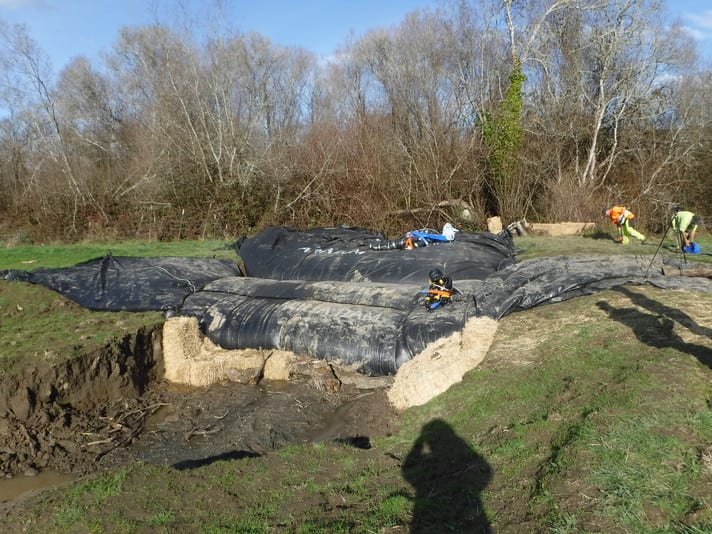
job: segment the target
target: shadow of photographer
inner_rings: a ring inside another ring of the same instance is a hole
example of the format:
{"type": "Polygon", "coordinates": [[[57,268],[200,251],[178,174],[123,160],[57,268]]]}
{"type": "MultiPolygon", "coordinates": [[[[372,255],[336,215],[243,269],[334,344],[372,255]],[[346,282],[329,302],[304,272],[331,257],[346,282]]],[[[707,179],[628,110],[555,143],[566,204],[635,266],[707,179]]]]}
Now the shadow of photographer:
{"type": "Polygon", "coordinates": [[[404,478],[415,488],[416,494],[411,525],[411,533],[457,532],[480,533],[491,533],[491,528],[480,495],[492,477],[491,467],[484,458],[473,450],[466,441],[459,437],[447,423],[439,418],[424,425],[418,438],[411,449],[402,467],[404,478]]]}

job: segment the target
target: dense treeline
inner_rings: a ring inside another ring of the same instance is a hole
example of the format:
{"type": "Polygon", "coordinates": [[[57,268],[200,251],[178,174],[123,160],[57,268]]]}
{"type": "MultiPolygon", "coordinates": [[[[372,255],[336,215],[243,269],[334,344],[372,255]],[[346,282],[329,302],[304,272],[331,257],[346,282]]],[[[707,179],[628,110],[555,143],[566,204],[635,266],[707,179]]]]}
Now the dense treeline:
{"type": "Polygon", "coordinates": [[[711,199],[712,70],[699,66],[693,41],[663,17],[660,0],[464,0],[445,3],[438,11],[415,11],[390,30],[376,29],[344,45],[326,62],[304,49],[279,47],[260,35],[215,30],[192,35],[183,25],[162,23],[123,28],[99,65],[79,56],[53,76],[45,56],[22,28],[0,23],[0,238],[6,241],[100,237],[176,238],[209,236],[232,237],[272,223],[304,226],[342,223],[368,226],[396,233],[415,226],[436,226],[453,219],[483,229],[486,217],[497,214],[505,220],[589,220],[599,217],[601,207],[615,200],[629,204],[647,227],[659,228],[672,204],[680,202],[703,214],[711,199]]]}

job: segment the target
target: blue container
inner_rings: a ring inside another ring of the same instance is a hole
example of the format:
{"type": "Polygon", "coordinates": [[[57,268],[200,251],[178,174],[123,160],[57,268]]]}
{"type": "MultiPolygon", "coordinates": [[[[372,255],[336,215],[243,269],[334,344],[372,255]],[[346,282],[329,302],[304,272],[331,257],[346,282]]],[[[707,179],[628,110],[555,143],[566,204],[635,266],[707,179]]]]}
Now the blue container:
{"type": "Polygon", "coordinates": [[[683,247],[683,251],[687,253],[696,254],[700,253],[701,249],[700,245],[695,242],[691,242],[690,245],[683,247]]]}

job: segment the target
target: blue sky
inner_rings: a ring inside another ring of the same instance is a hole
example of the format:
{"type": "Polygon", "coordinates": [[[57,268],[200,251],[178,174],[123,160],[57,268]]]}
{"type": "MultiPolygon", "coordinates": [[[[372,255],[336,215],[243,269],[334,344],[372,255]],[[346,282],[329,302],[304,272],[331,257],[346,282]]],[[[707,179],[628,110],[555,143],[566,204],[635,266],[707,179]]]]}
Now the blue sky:
{"type": "MultiPolygon", "coordinates": [[[[321,56],[330,55],[345,41],[351,31],[359,36],[372,28],[397,25],[406,13],[423,8],[435,8],[438,3],[434,0],[228,0],[231,27],[245,33],[254,31],[264,35],[277,44],[304,47],[321,56]]],[[[93,59],[99,57],[101,52],[109,51],[121,27],[149,24],[155,20],[151,5],[158,4],[160,21],[171,21],[165,10],[177,3],[167,0],[0,0],[0,19],[11,24],[23,24],[28,27],[30,35],[51,58],[55,69],[62,68],[72,57],[83,55],[93,59]]],[[[209,0],[183,0],[198,17],[207,12],[214,3],[209,0]]]]}
{"type": "MultiPolygon", "coordinates": [[[[397,25],[406,13],[419,9],[437,7],[437,0],[228,0],[230,7],[229,21],[234,28],[244,32],[255,31],[264,35],[276,44],[304,47],[322,56],[329,56],[344,42],[351,31],[358,37],[369,29],[397,25]]],[[[102,52],[109,51],[122,26],[133,26],[151,23],[155,19],[148,6],[156,4],[160,10],[176,4],[167,0],[0,0],[0,18],[9,24],[26,24],[30,35],[51,58],[55,70],[61,69],[72,57],[83,55],[95,60],[102,52]]],[[[712,0],[667,0],[671,19],[677,16],[697,40],[706,58],[712,62],[712,0]]],[[[200,17],[200,6],[212,5],[209,0],[182,0],[192,5],[200,17]]],[[[163,11],[161,21],[167,15],[163,11]]]]}

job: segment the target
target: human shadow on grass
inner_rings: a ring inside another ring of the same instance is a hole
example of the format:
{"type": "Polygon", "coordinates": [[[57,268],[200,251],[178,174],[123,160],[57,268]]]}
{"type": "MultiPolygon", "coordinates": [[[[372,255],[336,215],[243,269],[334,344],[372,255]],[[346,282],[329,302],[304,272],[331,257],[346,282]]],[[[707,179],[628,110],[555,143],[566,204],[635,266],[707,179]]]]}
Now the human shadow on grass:
{"type": "Polygon", "coordinates": [[[491,528],[480,497],[482,490],[486,487],[492,476],[491,467],[483,457],[474,451],[466,441],[459,437],[447,423],[440,419],[436,419],[424,425],[418,438],[411,449],[402,466],[403,475],[416,491],[410,533],[454,532],[491,533],[491,528]]]}
{"type": "Polygon", "coordinates": [[[641,293],[636,292],[625,286],[620,286],[614,290],[628,297],[633,303],[658,315],[665,316],[678,323],[689,330],[696,335],[705,336],[712,340],[712,328],[700,325],[690,316],[677,308],[670,307],[641,293]]]}
{"type": "MultiPolygon", "coordinates": [[[[662,312],[662,308],[653,309],[654,313],[646,313],[630,307],[624,308],[617,308],[604,301],[598,301],[596,307],[608,313],[610,318],[630,327],[639,341],[655,348],[665,348],[669,347],[691,355],[707,367],[712,368],[712,349],[705,346],[684,341],[674,330],[675,320],[662,312]]],[[[645,297],[650,303],[655,303],[664,308],[670,308],[645,297]]]]}
{"type": "Polygon", "coordinates": [[[607,232],[600,229],[596,229],[591,232],[582,234],[584,238],[589,239],[600,240],[615,241],[614,237],[612,236],[610,232],[607,232]]]}

